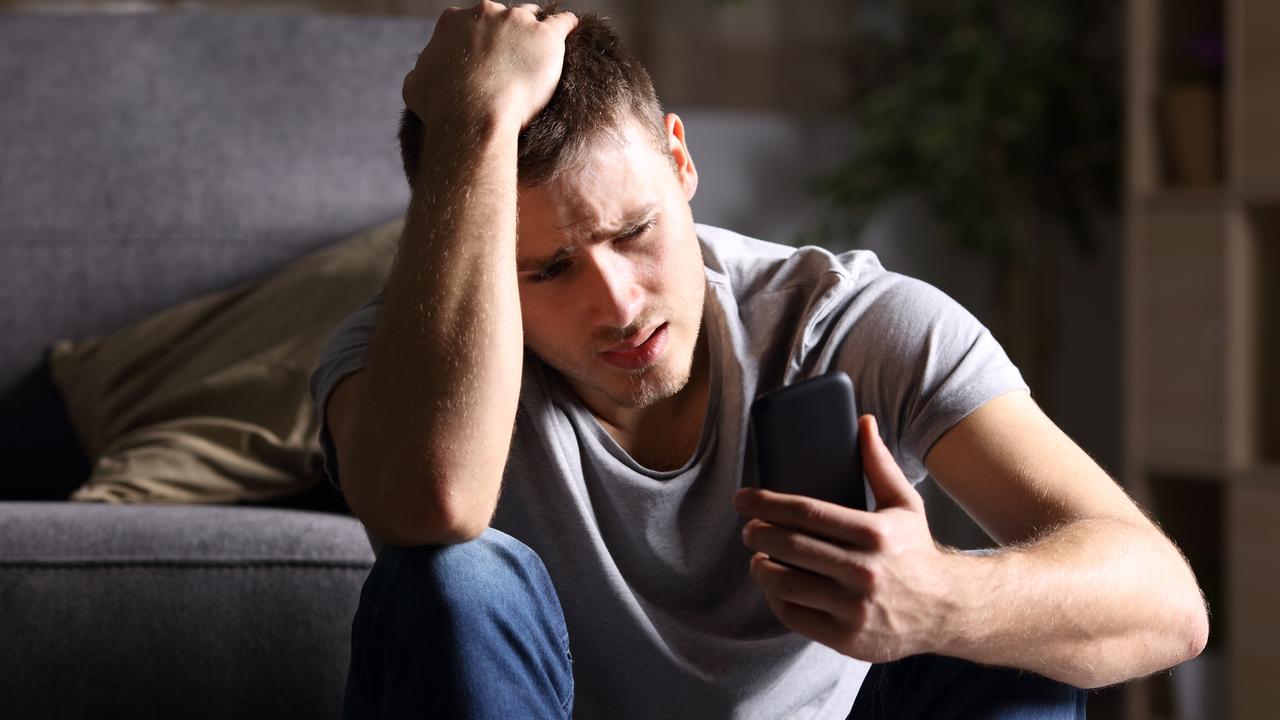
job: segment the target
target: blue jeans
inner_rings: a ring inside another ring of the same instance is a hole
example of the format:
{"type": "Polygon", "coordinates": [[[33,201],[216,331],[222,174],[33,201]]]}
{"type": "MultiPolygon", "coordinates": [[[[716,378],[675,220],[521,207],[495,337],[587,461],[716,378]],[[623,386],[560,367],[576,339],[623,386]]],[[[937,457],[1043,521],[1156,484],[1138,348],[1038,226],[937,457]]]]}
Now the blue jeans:
{"type": "MultiPolygon", "coordinates": [[[[465,718],[469,720],[563,720],[572,716],[573,678],[568,632],[552,582],[536,552],[509,536],[491,528],[474,541],[453,546],[384,547],[364,586],[352,630],[352,654],[344,704],[344,718],[465,718]]],[[[1084,691],[1032,674],[982,666],[952,658],[924,655],[872,666],[849,718],[1052,720],[1084,717],[1084,691]]]]}

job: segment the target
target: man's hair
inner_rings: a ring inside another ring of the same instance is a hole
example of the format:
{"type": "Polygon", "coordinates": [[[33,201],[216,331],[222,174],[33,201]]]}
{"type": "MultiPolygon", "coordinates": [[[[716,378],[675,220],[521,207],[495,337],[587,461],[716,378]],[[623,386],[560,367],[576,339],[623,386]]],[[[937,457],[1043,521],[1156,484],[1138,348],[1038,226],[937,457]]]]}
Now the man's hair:
{"type": "MultiPolygon", "coordinates": [[[[548,104],[518,136],[518,184],[527,187],[540,185],[550,181],[576,162],[587,143],[607,133],[618,131],[630,119],[636,120],[640,128],[649,130],[658,147],[665,152],[666,136],[662,112],[649,74],[642,64],[625,48],[620,38],[606,20],[593,11],[579,15],[579,23],[567,36],[563,70],[558,84],[548,104]]],[[[402,114],[399,135],[403,166],[410,185],[414,184],[422,145],[425,140],[423,122],[412,111],[405,109],[402,114]]],[[[557,3],[550,3],[538,13],[539,19],[559,11],[557,3]]]]}

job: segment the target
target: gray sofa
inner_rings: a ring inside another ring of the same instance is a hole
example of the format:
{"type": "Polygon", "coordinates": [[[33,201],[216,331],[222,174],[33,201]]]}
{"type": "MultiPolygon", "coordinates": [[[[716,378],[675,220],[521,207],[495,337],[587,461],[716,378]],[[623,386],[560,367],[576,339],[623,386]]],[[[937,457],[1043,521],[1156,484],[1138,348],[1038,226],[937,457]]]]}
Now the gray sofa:
{"type": "Polygon", "coordinates": [[[407,199],[395,139],[401,79],[429,35],[429,23],[411,20],[191,12],[106,15],[0,13],[0,389],[0,662],[0,718],[321,717],[338,716],[347,662],[350,620],[373,555],[358,523],[347,514],[300,508],[334,508],[333,497],[306,496],[289,507],[102,506],[59,502],[88,472],[41,359],[51,341],[97,334],[199,294],[268,273],[308,251],[402,213],[407,199]]]}

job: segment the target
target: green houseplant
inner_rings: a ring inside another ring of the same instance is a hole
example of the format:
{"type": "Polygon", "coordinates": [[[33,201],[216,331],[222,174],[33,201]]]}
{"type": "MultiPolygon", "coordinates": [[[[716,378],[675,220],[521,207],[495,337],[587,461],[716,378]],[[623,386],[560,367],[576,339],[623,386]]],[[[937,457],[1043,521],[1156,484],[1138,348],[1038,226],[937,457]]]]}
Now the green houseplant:
{"type": "Polygon", "coordinates": [[[1119,6],[1103,0],[946,0],[858,0],[852,47],[854,86],[852,111],[853,155],[834,171],[815,180],[815,188],[830,210],[814,234],[817,241],[855,238],[872,214],[892,197],[907,193],[920,199],[945,229],[954,245],[991,263],[995,314],[986,319],[1034,388],[1046,379],[1052,329],[1041,289],[1046,272],[1052,272],[1051,245],[1066,243],[1086,255],[1103,240],[1105,222],[1113,218],[1120,192],[1119,6]]]}
{"type": "Polygon", "coordinates": [[[830,204],[823,233],[855,233],[880,204],[904,191],[918,196],[944,226],[955,246],[985,258],[993,265],[995,315],[988,321],[1035,389],[1048,375],[1052,329],[1041,288],[1045,274],[1052,271],[1048,244],[1066,242],[1087,254],[1102,240],[1099,218],[1112,217],[1119,197],[1120,141],[1118,7],[1102,0],[1022,0],[1014,4],[1003,0],[900,0],[864,4],[856,31],[856,94],[853,111],[856,133],[854,156],[835,171],[817,180],[817,190],[830,204]]]}
{"type": "Polygon", "coordinates": [[[1014,4],[1003,0],[900,0],[863,4],[862,21],[855,29],[856,93],[853,109],[856,134],[854,155],[836,171],[817,180],[817,189],[831,207],[824,233],[855,233],[881,203],[900,192],[917,195],[947,229],[955,245],[992,263],[996,314],[988,320],[1034,388],[1046,381],[1053,331],[1041,289],[1045,274],[1052,271],[1049,243],[1066,242],[1087,254],[1102,240],[1099,218],[1112,217],[1119,197],[1120,141],[1118,7],[1102,0],[1022,0],[1014,4]]]}

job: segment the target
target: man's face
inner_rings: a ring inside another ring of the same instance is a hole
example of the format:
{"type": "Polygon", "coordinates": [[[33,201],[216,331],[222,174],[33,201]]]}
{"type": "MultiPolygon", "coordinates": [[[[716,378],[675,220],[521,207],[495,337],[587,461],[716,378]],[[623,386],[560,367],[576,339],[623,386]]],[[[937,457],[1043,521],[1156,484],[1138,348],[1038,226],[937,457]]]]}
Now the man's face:
{"type": "Polygon", "coordinates": [[[582,163],[546,185],[520,189],[517,260],[525,345],[564,376],[575,392],[590,404],[603,401],[622,408],[645,408],[680,391],[688,380],[700,326],[705,289],[703,262],[688,203],[696,189],[697,178],[678,117],[666,116],[669,150],[661,151],[649,131],[628,123],[625,129],[592,142],[582,163]]]}

